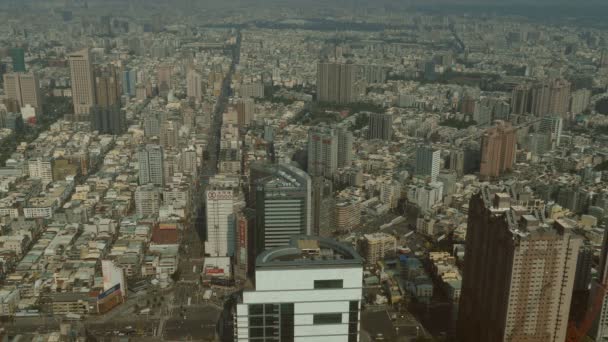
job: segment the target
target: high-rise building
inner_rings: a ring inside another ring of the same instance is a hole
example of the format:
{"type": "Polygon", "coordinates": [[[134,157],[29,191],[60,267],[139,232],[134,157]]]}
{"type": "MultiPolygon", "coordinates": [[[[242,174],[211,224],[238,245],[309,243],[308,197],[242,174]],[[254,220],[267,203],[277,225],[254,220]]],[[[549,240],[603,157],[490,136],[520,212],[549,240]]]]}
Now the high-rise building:
{"type": "Polygon", "coordinates": [[[338,140],[334,130],[332,128],[324,126],[318,126],[310,129],[308,133],[308,173],[312,176],[323,176],[331,179],[338,167],[338,140]]]}
{"type": "Polygon", "coordinates": [[[206,230],[205,253],[212,257],[225,257],[234,255],[235,241],[235,219],[233,194],[233,190],[220,190],[214,189],[206,191],[205,195],[206,201],[206,230]]]}
{"type": "Polygon", "coordinates": [[[160,93],[164,96],[168,93],[172,85],[171,81],[172,75],[172,66],[168,65],[162,65],[158,67],[157,78],[157,82],[158,88],[160,93]]]}
{"type": "Polygon", "coordinates": [[[381,232],[370,234],[364,234],[363,239],[361,242],[361,252],[367,264],[374,266],[378,261],[382,261],[387,256],[395,253],[397,246],[397,239],[392,235],[381,232]]]}
{"type": "Polygon", "coordinates": [[[339,198],[327,203],[321,203],[321,207],[322,211],[329,211],[329,220],[330,224],[329,227],[324,227],[319,229],[319,236],[328,237],[337,232],[342,232],[349,231],[361,224],[361,202],[355,199],[349,198],[339,198]]]}
{"type": "Polygon", "coordinates": [[[271,176],[256,180],[256,225],[257,229],[256,242],[256,254],[261,253],[264,249],[288,245],[291,237],[299,235],[310,235],[312,231],[311,182],[310,176],[303,171],[294,166],[286,164],[278,164],[271,176]]]}
{"type": "Polygon", "coordinates": [[[136,212],[139,217],[153,217],[158,215],[160,209],[161,201],[161,194],[160,189],[153,184],[146,184],[144,185],[138,186],[135,192],[135,200],[136,212]]]}
{"type": "Polygon", "coordinates": [[[11,48],[9,51],[10,56],[12,61],[13,72],[26,72],[25,57],[25,53],[23,48],[11,48]]]}
{"type": "Polygon", "coordinates": [[[511,103],[511,113],[516,114],[526,114],[530,113],[531,109],[531,88],[529,84],[520,84],[515,87],[512,92],[511,103]]]}
{"type": "Polygon", "coordinates": [[[96,105],[105,108],[121,104],[121,97],[122,89],[118,72],[115,66],[111,65],[100,67],[95,70],[95,91],[96,105]]]}
{"type": "Polygon", "coordinates": [[[202,80],[202,76],[195,70],[191,69],[187,72],[186,76],[187,90],[187,94],[188,98],[192,99],[197,102],[201,102],[204,93],[202,80]]]}
{"type": "Polygon", "coordinates": [[[260,82],[254,82],[252,83],[248,83],[242,84],[240,85],[238,94],[243,98],[247,98],[251,97],[256,98],[260,98],[264,97],[264,84],[260,82]]]}
{"type": "Polygon", "coordinates": [[[440,169],[440,162],[441,154],[440,150],[424,145],[419,145],[416,150],[416,161],[415,175],[418,176],[429,179],[429,182],[436,182],[440,169]]]}
{"type": "Polygon", "coordinates": [[[483,179],[495,178],[499,176],[503,173],[512,169],[515,160],[516,144],[516,129],[509,123],[501,121],[497,121],[496,126],[487,130],[482,137],[481,144],[481,153],[480,176],[483,179]]]}
{"type": "Polygon", "coordinates": [[[608,284],[608,230],[604,230],[603,242],[599,260],[597,279],[592,281],[590,294],[589,307],[594,306],[596,300],[602,300],[602,306],[595,323],[590,335],[595,342],[600,342],[608,340],[608,295],[606,292],[606,287],[608,284]]]}
{"type": "Polygon", "coordinates": [[[33,73],[8,73],[3,75],[5,93],[8,99],[16,101],[19,107],[23,108],[29,105],[34,108],[36,115],[40,114],[42,110],[42,100],[38,77],[33,73]]]}
{"type": "Polygon", "coordinates": [[[165,148],[177,147],[179,142],[179,135],[180,125],[177,121],[171,120],[167,120],[162,123],[160,129],[160,141],[161,145],[165,148]]]}
{"type": "Polygon", "coordinates": [[[392,137],[392,128],[393,118],[392,114],[384,113],[368,113],[368,133],[367,138],[370,140],[377,139],[386,141],[390,141],[392,137]]]}
{"type": "Polygon", "coordinates": [[[580,89],[575,91],[571,93],[570,111],[572,115],[576,115],[580,114],[587,109],[590,103],[592,94],[591,90],[587,89],[580,89]]]}
{"type": "Polygon", "coordinates": [[[122,91],[123,95],[126,95],[130,97],[136,96],[137,74],[135,70],[129,69],[128,68],[122,71],[122,91]]]}
{"type": "Polygon", "coordinates": [[[96,130],[103,134],[108,134],[119,135],[126,132],[126,113],[121,109],[119,105],[113,105],[108,107],[102,106],[93,106],[90,113],[92,129],[96,130]]]}
{"type": "Polygon", "coordinates": [[[88,121],[90,108],[96,103],[95,98],[95,89],[93,68],[91,61],[89,49],[83,49],[83,50],[69,54],[68,57],[71,75],[72,97],[74,108],[74,121],[88,121]]]}
{"type": "Polygon", "coordinates": [[[238,100],[236,104],[237,118],[237,124],[241,127],[250,125],[251,122],[254,118],[255,102],[253,98],[243,98],[238,100]]]}
{"type": "Polygon", "coordinates": [[[28,160],[28,173],[30,178],[36,179],[40,179],[44,187],[48,184],[53,181],[52,166],[53,162],[51,158],[38,157],[28,160]]]}
{"type": "Polygon", "coordinates": [[[151,144],[140,146],[137,153],[137,156],[139,164],[139,184],[143,185],[151,183],[157,186],[164,187],[164,154],[162,146],[151,144]]]}
{"type": "Polygon", "coordinates": [[[144,135],[147,137],[160,136],[161,128],[161,121],[157,115],[151,114],[152,115],[148,115],[144,116],[144,120],[143,124],[144,128],[144,135]]]}
{"type": "Polygon", "coordinates": [[[281,342],[319,340],[337,342],[357,342],[360,329],[360,312],[362,297],[363,260],[351,247],[326,238],[306,236],[292,238],[290,245],[267,250],[257,258],[255,273],[255,290],[245,290],[236,306],[236,341],[271,340],[281,342]]]}
{"type": "Polygon", "coordinates": [[[343,168],[351,165],[352,161],[352,156],[353,134],[347,129],[343,127],[337,129],[338,145],[338,155],[337,168],[343,168]]]}
{"type": "Polygon", "coordinates": [[[450,158],[449,169],[453,171],[455,171],[457,176],[462,176],[464,173],[464,163],[465,155],[464,150],[460,149],[458,149],[450,151],[450,158]]]}
{"type": "Polygon", "coordinates": [[[333,221],[334,210],[333,185],[331,181],[321,176],[311,176],[312,184],[312,231],[313,235],[322,236],[328,236],[332,232],[334,227],[332,227],[333,221]]]}
{"type": "Polygon", "coordinates": [[[386,77],[388,69],[387,67],[379,65],[358,65],[357,70],[358,78],[365,80],[365,82],[369,84],[378,83],[386,83],[386,77]]]}
{"type": "Polygon", "coordinates": [[[196,178],[198,171],[199,164],[197,150],[193,147],[189,147],[181,152],[180,157],[180,172],[189,174],[196,178]]]}
{"type": "Polygon", "coordinates": [[[551,135],[552,145],[553,148],[558,147],[560,144],[562,134],[563,122],[563,118],[547,116],[541,119],[539,126],[539,132],[551,135]]]}
{"type": "Polygon", "coordinates": [[[565,221],[548,221],[542,217],[542,210],[529,210],[516,204],[508,193],[494,191],[485,186],[480,192],[470,199],[465,253],[466,257],[459,309],[458,336],[460,341],[475,342],[498,341],[560,342],[565,340],[579,248],[582,242],[581,238],[572,233],[572,227],[565,221]]]}
{"type": "Polygon", "coordinates": [[[535,155],[542,155],[548,152],[552,149],[551,135],[546,133],[532,133],[525,137],[524,144],[529,152],[535,155]]]}
{"type": "Polygon", "coordinates": [[[531,113],[539,117],[546,116],[554,116],[564,118],[566,118],[570,105],[570,91],[571,85],[568,81],[561,79],[556,79],[554,80],[547,80],[534,85],[531,91],[531,113]]]}
{"type": "Polygon", "coordinates": [[[344,104],[355,102],[357,99],[357,95],[355,91],[355,82],[356,78],[355,74],[356,68],[355,64],[328,62],[319,62],[317,65],[317,100],[320,102],[328,102],[344,104]]]}
{"type": "Polygon", "coordinates": [[[588,291],[592,280],[593,251],[593,248],[589,245],[585,245],[580,248],[577,261],[576,274],[574,284],[574,292],[584,292],[588,291]]]}

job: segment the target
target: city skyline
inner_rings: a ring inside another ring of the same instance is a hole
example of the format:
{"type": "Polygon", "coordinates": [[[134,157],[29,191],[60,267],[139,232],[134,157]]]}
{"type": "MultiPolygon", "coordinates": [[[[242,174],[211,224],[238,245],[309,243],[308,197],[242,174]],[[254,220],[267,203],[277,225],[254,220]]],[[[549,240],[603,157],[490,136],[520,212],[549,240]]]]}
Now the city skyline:
{"type": "Polygon", "coordinates": [[[607,3],[599,1],[447,0],[329,0],[115,0],[0,0],[0,323],[0,340],[77,341],[124,339],[164,341],[283,342],[315,341],[374,342],[602,341],[608,334],[608,51],[607,3]]]}

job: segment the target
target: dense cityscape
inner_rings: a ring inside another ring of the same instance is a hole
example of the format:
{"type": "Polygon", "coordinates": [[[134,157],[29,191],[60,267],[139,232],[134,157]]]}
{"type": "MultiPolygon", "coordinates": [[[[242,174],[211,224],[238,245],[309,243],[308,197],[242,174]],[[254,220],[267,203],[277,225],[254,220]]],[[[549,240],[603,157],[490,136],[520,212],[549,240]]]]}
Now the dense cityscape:
{"type": "Polygon", "coordinates": [[[419,341],[440,342],[557,342],[608,341],[608,49],[607,4],[591,1],[577,5],[539,0],[539,4],[460,1],[262,0],[107,0],[0,0],[0,341],[120,341],[325,342],[419,341]]]}

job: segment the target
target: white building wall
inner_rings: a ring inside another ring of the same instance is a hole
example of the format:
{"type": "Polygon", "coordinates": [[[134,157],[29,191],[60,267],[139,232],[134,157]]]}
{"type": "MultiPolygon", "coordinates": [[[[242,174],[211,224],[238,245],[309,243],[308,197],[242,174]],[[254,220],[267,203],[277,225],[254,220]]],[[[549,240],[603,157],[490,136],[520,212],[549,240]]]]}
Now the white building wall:
{"type": "Polygon", "coordinates": [[[214,190],[207,191],[206,195],[207,239],[205,242],[205,253],[211,256],[232,256],[233,252],[234,232],[234,216],[232,190],[214,190]]]}
{"type": "Polygon", "coordinates": [[[237,341],[248,341],[249,332],[248,313],[248,305],[252,304],[285,303],[294,303],[294,342],[308,341],[347,342],[348,338],[349,309],[350,301],[359,301],[359,307],[362,299],[362,281],[363,271],[361,266],[348,267],[260,269],[256,271],[256,290],[243,292],[243,304],[237,304],[237,341]],[[313,315],[322,313],[342,313],[342,324],[313,324],[313,315]],[[343,280],[343,288],[331,289],[314,289],[314,280],[339,280],[343,280]]]}

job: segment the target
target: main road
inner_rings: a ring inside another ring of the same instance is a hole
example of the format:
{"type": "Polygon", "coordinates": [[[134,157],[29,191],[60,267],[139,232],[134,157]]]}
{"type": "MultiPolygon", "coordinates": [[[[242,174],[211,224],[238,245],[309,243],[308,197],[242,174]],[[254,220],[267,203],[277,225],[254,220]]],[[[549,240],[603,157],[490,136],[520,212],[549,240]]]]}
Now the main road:
{"type": "MultiPolygon", "coordinates": [[[[216,100],[216,104],[212,113],[206,152],[202,162],[200,176],[195,188],[195,208],[197,208],[196,216],[193,223],[185,230],[180,251],[180,281],[175,284],[175,296],[169,307],[188,308],[188,297],[196,298],[196,292],[200,290],[199,285],[195,284],[198,280],[201,272],[204,259],[205,222],[204,195],[210,178],[218,173],[218,166],[223,115],[231,95],[231,83],[235,68],[239,61],[241,36],[240,31],[237,31],[237,40],[231,49],[232,59],[230,67],[224,78],[220,94],[216,100]]],[[[179,312],[171,310],[171,314],[167,315],[160,320],[157,334],[164,337],[166,332],[173,339],[178,337],[188,325],[179,312]]],[[[191,338],[195,331],[189,331],[191,338]]],[[[193,318],[198,315],[189,315],[193,318]]],[[[211,321],[216,322],[217,318],[211,321]]],[[[204,335],[206,333],[198,332],[204,335]]]]}
{"type": "Polygon", "coordinates": [[[204,194],[210,178],[218,173],[218,168],[221,134],[221,130],[223,122],[223,113],[225,112],[231,92],[231,85],[232,79],[236,66],[239,62],[240,54],[241,34],[238,30],[236,42],[231,48],[232,59],[230,67],[224,78],[221,90],[211,116],[207,148],[202,163],[198,187],[195,191],[195,207],[197,210],[193,226],[185,232],[182,257],[180,259],[181,279],[186,280],[193,281],[197,280],[201,270],[204,254],[204,241],[206,237],[206,230],[204,194]]]}

